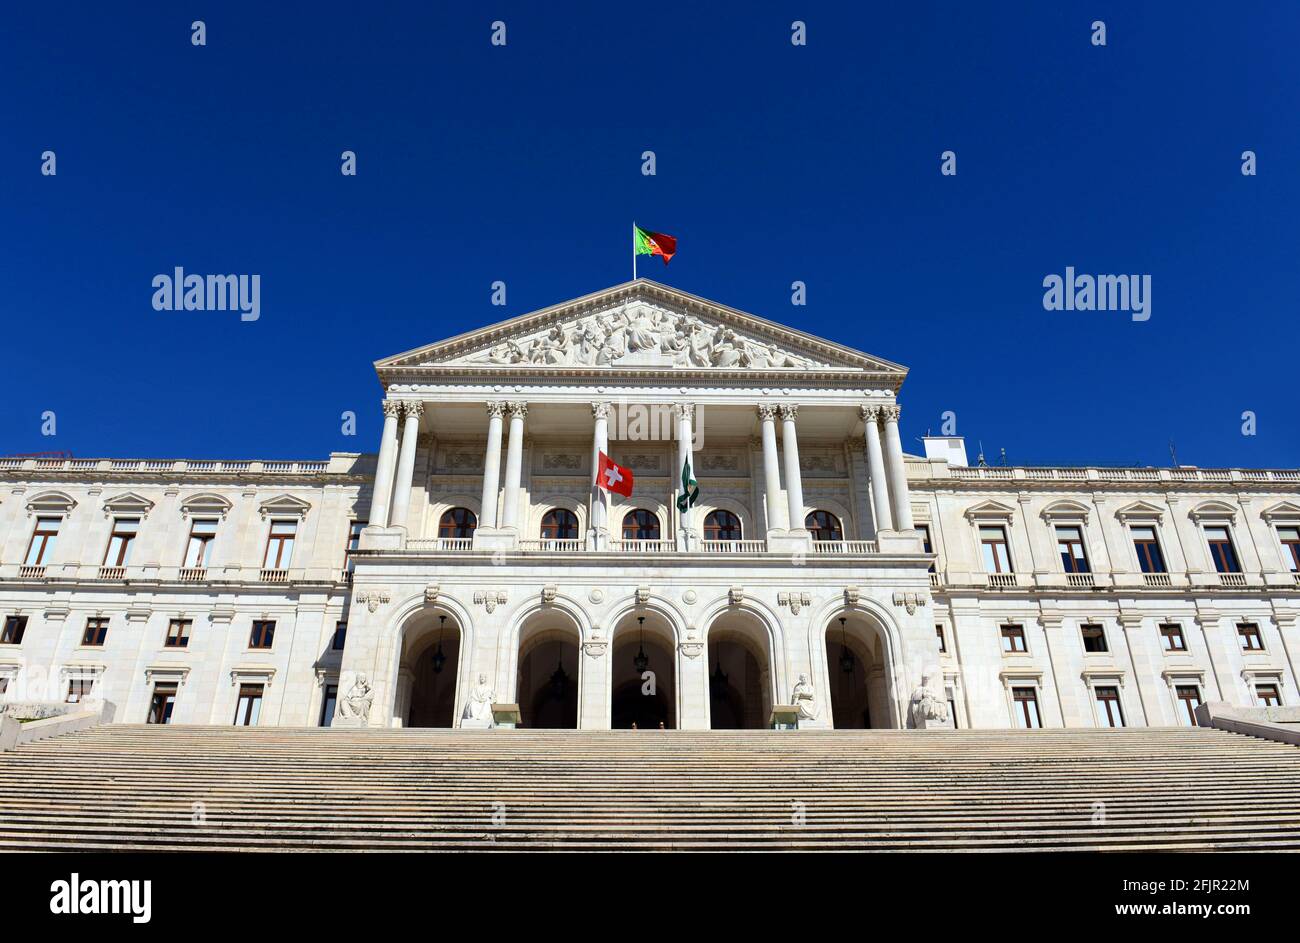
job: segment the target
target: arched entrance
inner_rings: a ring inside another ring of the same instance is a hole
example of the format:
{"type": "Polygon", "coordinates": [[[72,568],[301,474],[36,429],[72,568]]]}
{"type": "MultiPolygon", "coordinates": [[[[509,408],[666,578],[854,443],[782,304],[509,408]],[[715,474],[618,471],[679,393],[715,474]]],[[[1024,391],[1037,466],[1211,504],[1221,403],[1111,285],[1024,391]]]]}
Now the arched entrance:
{"type": "Polygon", "coordinates": [[[639,730],[658,729],[661,722],[666,730],[677,727],[677,697],[675,643],[672,628],[664,617],[652,611],[626,615],[618,624],[613,632],[611,674],[611,725],[613,729],[630,729],[634,722],[639,730]]]}
{"type": "Polygon", "coordinates": [[[394,715],[401,726],[450,728],[456,725],[456,706],[461,645],[461,633],[459,624],[454,617],[444,612],[431,611],[419,613],[404,632],[399,671],[398,697],[394,715]]]}
{"type": "Polygon", "coordinates": [[[577,627],[550,622],[539,616],[527,622],[521,631],[516,690],[522,726],[526,728],[546,728],[576,729],[578,725],[579,680],[579,635],[577,627]]]}
{"type": "Polygon", "coordinates": [[[773,701],[770,652],[767,633],[756,617],[746,612],[728,612],[719,616],[708,630],[708,651],[710,722],[711,729],[762,729],[767,727],[773,701]]]}
{"type": "Polygon", "coordinates": [[[832,721],[836,729],[890,728],[894,726],[889,694],[892,681],[887,649],[883,634],[873,621],[861,614],[846,611],[833,618],[825,630],[825,643],[832,721]]]}

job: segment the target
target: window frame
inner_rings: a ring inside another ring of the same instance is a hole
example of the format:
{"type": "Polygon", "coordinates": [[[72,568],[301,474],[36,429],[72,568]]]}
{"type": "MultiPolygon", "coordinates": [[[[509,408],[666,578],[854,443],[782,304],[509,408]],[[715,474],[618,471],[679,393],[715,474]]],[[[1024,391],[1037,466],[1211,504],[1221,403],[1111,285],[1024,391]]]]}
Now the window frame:
{"type": "Polygon", "coordinates": [[[552,507],[543,514],[539,528],[539,538],[543,540],[575,540],[580,538],[581,532],[581,525],[580,520],[576,512],[569,508],[563,507],[552,507]],[[548,534],[548,528],[554,532],[548,534]]]}
{"type": "Polygon", "coordinates": [[[109,617],[96,616],[87,617],[81,642],[81,647],[104,647],[110,621],[109,617]],[[94,636],[91,631],[95,630],[94,636]]]}
{"type": "Polygon", "coordinates": [[[1109,654],[1109,646],[1104,624],[1099,622],[1084,622],[1079,625],[1081,643],[1085,655],[1102,654],[1109,654]],[[1100,647],[1091,649],[1088,646],[1090,637],[1100,641],[1100,647]],[[1096,630],[1094,634],[1091,630],[1096,630]]]}
{"type": "Polygon", "coordinates": [[[130,559],[135,541],[138,537],[142,518],[138,517],[114,517],[108,543],[104,552],[103,567],[125,567],[130,565],[130,559]],[[118,529],[125,524],[134,524],[134,530],[122,530],[118,529]],[[117,555],[113,554],[114,546],[117,541],[117,555]]]}
{"type": "Polygon", "coordinates": [[[1288,566],[1290,572],[1300,574],[1300,525],[1289,523],[1275,525],[1275,532],[1282,551],[1282,559],[1284,566],[1288,566]],[[1283,536],[1284,530],[1294,532],[1295,536],[1291,539],[1283,536]]]}
{"type": "Polygon", "coordinates": [[[999,627],[1001,650],[1003,655],[1028,654],[1028,640],[1023,623],[1001,623],[999,627]],[[1019,640],[1020,648],[1015,647],[1015,639],[1019,640]],[[1008,630],[1015,630],[1009,635],[1008,630]],[[1007,647],[1010,642],[1012,647],[1007,647]]]}
{"type": "Polygon", "coordinates": [[[179,692],[179,685],[174,682],[155,682],[151,691],[149,709],[145,723],[151,725],[166,725],[170,724],[179,692]],[[161,719],[156,719],[158,711],[160,696],[166,696],[167,700],[161,705],[164,709],[161,719]]]}
{"type": "Polygon", "coordinates": [[[1255,683],[1253,692],[1257,706],[1266,708],[1283,706],[1281,695],[1281,686],[1276,682],[1265,682],[1263,683],[1255,683]],[[1260,693],[1265,690],[1271,691],[1271,704],[1266,700],[1266,696],[1260,693]]]}
{"type": "Polygon", "coordinates": [[[1013,684],[1010,687],[1010,694],[1013,711],[1013,719],[1016,723],[1018,729],[1043,729],[1041,706],[1038,697],[1038,689],[1037,685],[1013,684]],[[1033,709],[1032,717],[1029,712],[1030,704],[1033,709]],[[1021,696],[1021,692],[1027,692],[1027,696],[1021,696]]]}
{"type": "Polygon", "coordinates": [[[1129,524],[1129,530],[1130,542],[1133,547],[1138,566],[1139,573],[1169,573],[1168,564],[1164,554],[1159,534],[1159,528],[1156,523],[1140,522],[1129,524]],[[1134,531],[1138,529],[1148,529],[1152,532],[1149,540],[1140,540],[1134,531]],[[1149,551],[1144,554],[1144,548],[1152,548],[1154,552],[1154,561],[1150,561],[1154,568],[1148,569],[1147,564],[1151,555],[1149,551]]]}
{"type": "Polygon", "coordinates": [[[631,508],[623,516],[620,522],[620,532],[624,541],[635,541],[660,540],[662,531],[661,523],[657,514],[653,511],[646,508],[631,508]],[[653,533],[644,537],[642,533],[649,533],[648,523],[653,523],[653,533]],[[629,535],[629,520],[638,521],[631,526],[633,534],[629,535]]]}
{"type": "Polygon", "coordinates": [[[0,629],[0,644],[15,645],[22,645],[29,617],[21,614],[5,616],[3,625],[0,629]]]}
{"type": "Polygon", "coordinates": [[[1237,634],[1240,650],[1244,653],[1258,653],[1266,651],[1262,630],[1257,622],[1243,621],[1236,624],[1237,634]]]}
{"type": "Polygon", "coordinates": [[[258,726],[260,722],[260,714],[265,694],[265,685],[261,683],[249,683],[241,682],[238,693],[233,726],[258,726]]]}
{"type": "Polygon", "coordinates": [[[1202,535],[1205,540],[1211,563],[1218,574],[1243,574],[1240,555],[1236,549],[1231,524],[1227,522],[1217,522],[1202,524],[1202,535]],[[1223,530],[1224,539],[1211,539],[1210,530],[1223,530]],[[1226,548],[1226,555],[1221,554],[1216,548],[1226,548]]]}
{"type": "Polygon", "coordinates": [[[985,574],[1008,574],[1016,572],[1010,549],[1009,535],[1005,524],[986,524],[982,523],[977,525],[977,534],[980,545],[980,555],[985,574]],[[1006,569],[1001,568],[1002,561],[998,557],[996,550],[1000,546],[1005,558],[1006,569]],[[987,539],[984,531],[997,531],[998,539],[987,539]],[[989,569],[990,553],[995,569],[989,569]]]}
{"type": "Polygon", "coordinates": [[[1175,622],[1162,622],[1157,624],[1158,632],[1161,639],[1162,652],[1167,654],[1174,653],[1184,653],[1188,652],[1186,636],[1181,623],[1175,622]],[[1166,645],[1166,640],[1176,636],[1178,640],[1178,646],[1172,647],[1166,645]],[[1171,632],[1165,630],[1173,630],[1171,632]]]}
{"type": "Polygon", "coordinates": [[[1104,718],[1106,722],[1099,725],[1108,728],[1122,728],[1127,726],[1124,714],[1121,691],[1119,685],[1109,684],[1093,686],[1093,699],[1099,722],[1104,718]],[[1114,710],[1115,716],[1111,715],[1111,706],[1112,702],[1114,710]],[[1109,692],[1105,696],[1102,692],[1109,692]]]}
{"type": "Polygon", "coordinates": [[[347,625],[347,620],[337,620],[334,631],[331,638],[331,651],[343,651],[346,643],[347,625]]]}
{"type": "Polygon", "coordinates": [[[1190,684],[1180,684],[1175,681],[1173,684],[1175,704],[1179,706],[1181,712],[1177,714],[1181,725],[1186,718],[1186,726],[1194,727],[1198,726],[1195,716],[1195,709],[1204,703],[1202,686],[1198,681],[1190,684]],[[1185,698],[1183,692],[1188,690],[1195,691],[1195,698],[1185,698]],[[1196,701],[1193,706],[1188,703],[1192,700],[1196,701]]]}
{"type": "Polygon", "coordinates": [[[1076,523],[1063,523],[1053,525],[1057,544],[1057,554],[1064,572],[1070,574],[1080,573],[1084,574],[1091,573],[1090,561],[1088,557],[1083,525],[1076,523]],[[1075,538],[1065,539],[1061,536],[1062,531],[1074,531],[1075,538]],[[1077,554],[1073,551],[1077,546],[1077,554]],[[1066,548],[1070,549],[1068,556],[1066,548]]]}
{"type": "Polygon", "coordinates": [[[249,639],[248,650],[268,651],[273,649],[276,626],[276,620],[260,620],[252,620],[249,639]]]}
{"type": "Polygon", "coordinates": [[[286,518],[273,518],[269,523],[262,567],[268,570],[288,570],[291,566],[297,538],[298,520],[286,518]],[[287,525],[293,528],[290,534],[276,533],[276,526],[287,525]],[[275,564],[271,562],[272,545],[275,545],[275,564]]]}
{"type": "Polygon", "coordinates": [[[193,623],[193,619],[181,619],[177,618],[169,620],[167,631],[164,637],[163,648],[175,648],[188,649],[191,631],[193,623]]]}
{"type": "Polygon", "coordinates": [[[437,532],[440,539],[471,539],[478,528],[478,515],[470,508],[458,505],[447,509],[440,515],[437,532]],[[451,533],[444,533],[445,530],[451,530],[451,533]]]}
{"type": "Polygon", "coordinates": [[[24,566],[42,566],[47,565],[47,555],[51,554],[59,536],[64,518],[60,516],[38,516],[24,558],[24,566]],[[50,521],[55,522],[53,530],[43,530],[42,525],[50,521]],[[39,548],[36,542],[40,539],[39,548]]]}
{"type": "Polygon", "coordinates": [[[743,540],[743,524],[739,515],[732,511],[724,508],[715,508],[706,515],[703,524],[704,540],[722,542],[743,540]],[[724,516],[729,519],[729,523],[721,524],[715,519],[724,516]],[[733,532],[735,536],[722,536],[733,532]]]}
{"type": "Polygon", "coordinates": [[[814,542],[843,542],[845,533],[843,523],[839,516],[830,511],[823,508],[815,508],[805,515],[804,527],[810,534],[814,542]],[[823,533],[829,533],[833,535],[829,537],[818,537],[823,533]]]}
{"type": "Polygon", "coordinates": [[[207,517],[196,517],[191,519],[191,527],[187,540],[185,554],[182,564],[184,569],[205,569],[209,566],[211,552],[220,523],[219,519],[207,517]],[[211,525],[212,530],[210,534],[196,534],[196,527],[211,525]],[[197,542],[199,549],[196,560],[191,560],[197,542]]]}

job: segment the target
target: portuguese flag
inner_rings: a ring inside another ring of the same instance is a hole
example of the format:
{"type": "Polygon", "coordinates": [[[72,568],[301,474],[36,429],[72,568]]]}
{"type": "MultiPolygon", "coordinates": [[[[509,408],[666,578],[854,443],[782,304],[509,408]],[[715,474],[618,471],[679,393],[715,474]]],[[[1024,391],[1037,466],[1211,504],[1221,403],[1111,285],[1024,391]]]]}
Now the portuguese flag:
{"type": "Polygon", "coordinates": [[[662,257],[666,266],[676,251],[677,238],[670,235],[649,231],[634,225],[634,255],[657,255],[662,257]]]}

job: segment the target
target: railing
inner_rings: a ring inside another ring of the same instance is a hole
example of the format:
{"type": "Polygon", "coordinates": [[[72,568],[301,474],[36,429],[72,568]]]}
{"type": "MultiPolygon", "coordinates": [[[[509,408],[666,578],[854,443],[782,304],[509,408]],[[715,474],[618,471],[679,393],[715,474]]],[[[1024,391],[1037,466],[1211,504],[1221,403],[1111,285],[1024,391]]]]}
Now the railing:
{"type": "Polygon", "coordinates": [[[1244,588],[1247,586],[1246,575],[1239,573],[1220,573],[1219,578],[1220,584],[1225,587],[1244,588]]]}
{"type": "Polygon", "coordinates": [[[939,572],[931,572],[929,575],[929,580],[931,588],[940,588],[942,584],[939,572]]]}
{"type": "Polygon", "coordinates": [[[877,553],[877,541],[853,540],[847,541],[813,541],[812,545],[814,554],[860,554],[877,553]]]}
{"type": "Polygon", "coordinates": [[[578,538],[539,538],[535,539],[520,539],[519,544],[519,549],[524,551],[545,552],[579,552],[585,548],[585,540],[578,538]]]}
{"type": "Polygon", "coordinates": [[[1265,482],[1300,482],[1300,469],[1228,469],[1164,468],[1064,467],[1035,467],[1025,466],[1003,467],[979,467],[949,466],[948,475],[953,478],[971,480],[1046,480],[1079,481],[1087,480],[1145,482],[1229,482],[1235,480],[1265,482]]]}
{"type": "Polygon", "coordinates": [[[407,541],[407,548],[417,550],[454,551],[458,552],[472,550],[473,538],[460,538],[438,537],[436,538],[420,538],[407,541]]]}
{"type": "Polygon", "coordinates": [[[125,472],[142,474],[177,473],[259,473],[276,475],[317,474],[326,472],[330,464],[326,461],[186,460],[162,459],[90,459],[0,458],[0,471],[15,471],[19,470],[84,472],[97,471],[125,472]]]}
{"type": "Polygon", "coordinates": [[[1094,575],[1090,573],[1067,573],[1067,583],[1070,587],[1077,588],[1091,588],[1095,587],[1095,582],[1094,575]]]}
{"type": "Polygon", "coordinates": [[[264,569],[260,570],[260,581],[266,583],[288,583],[288,570],[284,569],[264,569]]]}
{"type": "Polygon", "coordinates": [[[205,582],[207,573],[206,568],[200,567],[186,567],[179,570],[179,580],[182,582],[205,582]]]}
{"type": "Polygon", "coordinates": [[[98,574],[99,580],[121,581],[125,580],[126,571],[126,567],[120,567],[100,566],[98,574]]]}
{"type": "Polygon", "coordinates": [[[757,553],[764,552],[766,548],[766,541],[760,540],[705,540],[700,543],[704,553],[757,553]]]}
{"type": "Polygon", "coordinates": [[[1018,584],[1017,573],[987,573],[988,585],[991,588],[1015,588],[1018,584]]]}
{"type": "Polygon", "coordinates": [[[1169,573],[1143,573],[1144,584],[1148,587],[1172,587],[1172,579],[1169,573]]]}
{"type": "Polygon", "coordinates": [[[19,579],[40,579],[45,577],[46,567],[42,565],[24,565],[19,567],[19,579]]]}
{"type": "Polygon", "coordinates": [[[675,540],[651,539],[623,539],[610,541],[613,550],[631,553],[662,553],[673,552],[676,548],[675,540]]]}

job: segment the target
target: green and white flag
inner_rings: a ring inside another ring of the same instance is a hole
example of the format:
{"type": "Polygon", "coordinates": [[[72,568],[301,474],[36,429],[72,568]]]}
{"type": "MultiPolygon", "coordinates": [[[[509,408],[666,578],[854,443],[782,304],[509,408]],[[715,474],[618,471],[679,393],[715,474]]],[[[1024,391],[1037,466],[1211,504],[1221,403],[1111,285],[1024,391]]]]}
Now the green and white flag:
{"type": "Polygon", "coordinates": [[[687,513],[689,507],[694,505],[699,497],[699,489],[698,484],[692,473],[689,456],[684,462],[681,479],[682,483],[682,493],[677,500],[677,507],[682,514],[687,513]]]}

